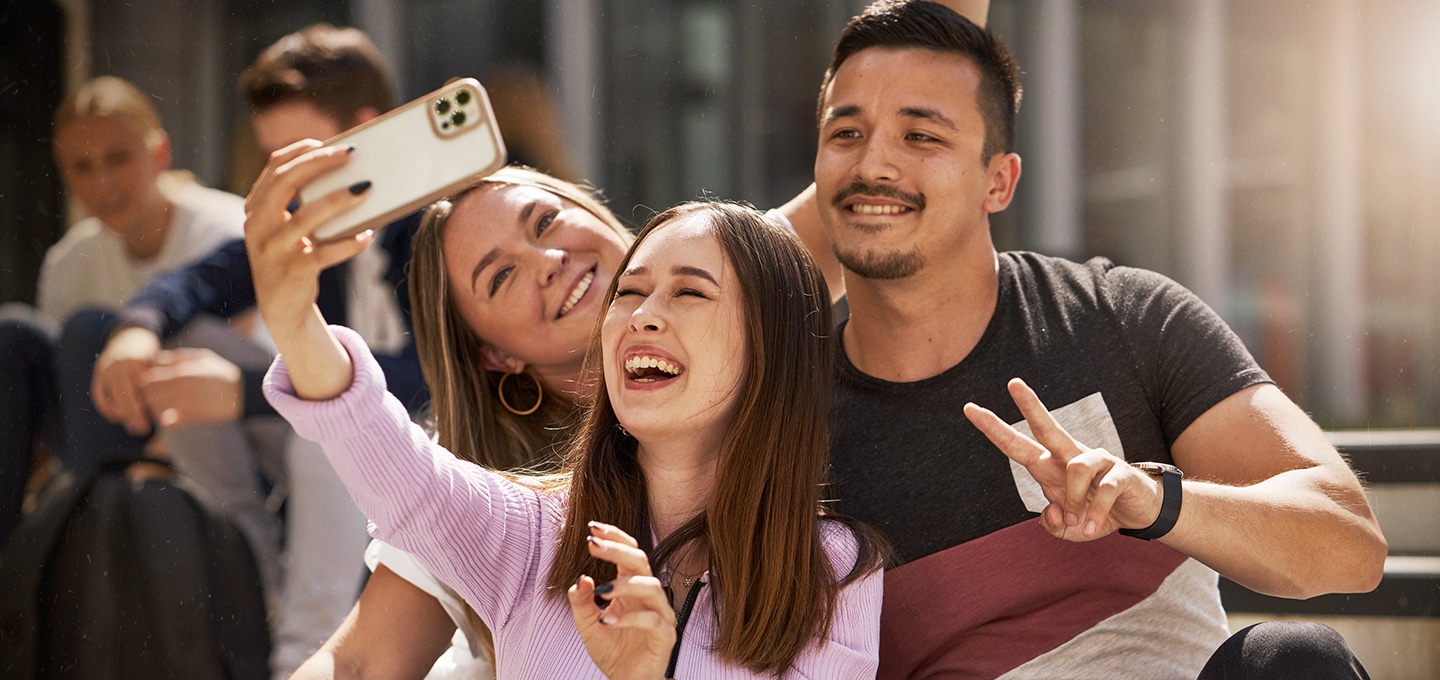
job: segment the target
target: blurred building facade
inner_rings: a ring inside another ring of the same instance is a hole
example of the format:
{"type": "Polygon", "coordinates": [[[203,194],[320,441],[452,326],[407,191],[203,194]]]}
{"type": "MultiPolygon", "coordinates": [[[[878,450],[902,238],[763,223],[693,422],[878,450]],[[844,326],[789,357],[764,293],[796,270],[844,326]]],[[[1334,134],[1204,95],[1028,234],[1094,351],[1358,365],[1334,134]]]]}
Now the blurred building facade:
{"type": "MultiPolygon", "coordinates": [[[[1019,145],[1025,168],[1015,206],[994,221],[997,244],[1078,258],[1097,256],[1161,271],[1195,290],[1233,325],[1280,385],[1328,427],[1440,426],[1440,76],[1440,3],[1429,0],[992,0],[990,25],[1012,44],[1026,73],[1019,145]]],[[[242,191],[259,166],[233,82],[261,46],[318,19],[365,28],[394,62],[406,98],[464,74],[497,83],[503,74],[532,73],[551,100],[523,111],[552,107],[562,144],[564,160],[537,151],[526,159],[603,186],[618,214],[635,224],[674,202],[707,194],[775,206],[809,184],[815,146],[814,99],[833,40],[859,0],[257,0],[29,0],[41,19],[59,9],[59,26],[3,26],[5,35],[55,31],[54,40],[6,57],[1,73],[25,86],[0,89],[0,112],[41,108],[43,121],[66,85],[90,75],[117,73],[152,93],[176,142],[176,162],[208,182],[242,191]]],[[[42,215],[8,183],[0,194],[0,272],[58,238],[61,205],[42,215]]],[[[37,139],[49,131],[6,124],[5,139],[37,139]]],[[[25,286],[0,277],[3,299],[25,299],[25,286]]],[[[11,10],[11,24],[30,15],[11,10]]],[[[54,175],[49,165],[26,172],[54,175]]]]}

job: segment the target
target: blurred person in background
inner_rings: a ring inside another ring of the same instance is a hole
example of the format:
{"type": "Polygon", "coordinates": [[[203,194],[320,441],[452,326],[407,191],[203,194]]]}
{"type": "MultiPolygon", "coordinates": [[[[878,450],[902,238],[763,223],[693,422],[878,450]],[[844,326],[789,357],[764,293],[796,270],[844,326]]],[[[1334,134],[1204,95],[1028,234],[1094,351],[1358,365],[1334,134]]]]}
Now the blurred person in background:
{"type": "MultiPolygon", "coordinates": [[[[148,97],[129,82],[113,76],[101,76],[80,84],[55,112],[53,141],[56,163],[69,194],[86,213],[46,255],[38,284],[37,308],[10,305],[0,325],[0,406],[0,440],[8,443],[0,467],[0,546],[20,519],[20,506],[37,445],[52,453],[71,476],[84,478],[106,461],[138,459],[170,450],[197,447],[215,448],[218,455],[245,455],[251,441],[233,426],[167,424],[164,438],[129,432],[100,418],[87,397],[94,358],[127,298],[156,277],[194,262],[243,233],[243,201],[237,196],[200,186],[189,172],[170,169],[172,143],[148,97]]],[[[179,343],[204,346],[260,361],[266,355],[251,340],[222,323],[201,323],[179,343]]],[[[190,356],[219,356],[207,349],[176,350],[190,356]]],[[[159,361],[151,367],[157,377],[170,371],[170,364],[159,361]]]]}
{"type": "MultiPolygon", "coordinates": [[[[204,481],[209,503],[234,520],[246,533],[259,559],[277,574],[272,671],[277,678],[288,677],[342,621],[357,597],[364,572],[365,521],[316,446],[290,436],[277,462],[188,451],[175,460],[182,474],[204,481]],[[281,525],[274,504],[285,499],[285,551],[280,557],[281,525]],[[275,490],[261,483],[256,470],[265,470],[275,490]]],[[[196,365],[161,396],[147,377],[156,364],[166,359],[160,343],[206,313],[228,318],[254,310],[256,293],[243,241],[236,237],[197,263],[161,278],[132,297],[98,361],[91,397],[101,413],[133,432],[145,433],[159,413],[172,422],[229,422],[274,414],[259,392],[263,367],[196,365]]],[[[289,34],[264,50],[241,77],[240,87],[250,107],[254,136],[269,153],[304,138],[325,139],[378,116],[397,103],[391,68],[366,35],[358,30],[320,24],[289,34]]],[[[403,218],[381,232],[374,245],[351,261],[321,274],[319,306],[361,333],[384,369],[389,389],[413,411],[423,404],[426,395],[411,337],[405,277],[419,214],[403,218]]]]}

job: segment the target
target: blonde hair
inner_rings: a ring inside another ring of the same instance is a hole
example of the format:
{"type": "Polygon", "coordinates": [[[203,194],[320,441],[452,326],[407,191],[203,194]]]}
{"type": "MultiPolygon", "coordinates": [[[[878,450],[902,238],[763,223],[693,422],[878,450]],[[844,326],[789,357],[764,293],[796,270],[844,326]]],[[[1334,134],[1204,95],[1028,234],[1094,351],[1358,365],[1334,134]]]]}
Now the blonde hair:
{"type": "MultiPolygon", "coordinates": [[[[576,404],[566,396],[546,391],[536,412],[523,416],[513,414],[498,402],[497,391],[503,373],[485,370],[481,358],[484,329],[471,329],[451,301],[442,245],[444,230],[459,198],[473,191],[509,186],[523,186],[543,190],[579,205],[621,235],[627,245],[634,237],[590,189],[526,167],[509,166],[487,177],[455,197],[435,203],[426,210],[414,240],[409,286],[417,349],[423,374],[431,392],[431,420],[440,444],[459,457],[498,470],[553,467],[558,445],[564,444],[576,419],[576,404]]],[[[535,402],[535,393],[514,395],[515,385],[539,384],[534,375],[529,379],[511,379],[506,386],[508,402],[522,409],[535,402]]],[[[588,337],[575,348],[582,351],[588,344],[588,337]]]]}
{"type": "Polygon", "coordinates": [[[159,115],[147,96],[133,84],[119,77],[106,75],[94,78],[83,83],[60,104],[53,117],[53,130],[57,131],[67,123],[84,116],[91,116],[115,119],[143,139],[147,148],[153,149],[163,141],[165,135],[159,115]]]}

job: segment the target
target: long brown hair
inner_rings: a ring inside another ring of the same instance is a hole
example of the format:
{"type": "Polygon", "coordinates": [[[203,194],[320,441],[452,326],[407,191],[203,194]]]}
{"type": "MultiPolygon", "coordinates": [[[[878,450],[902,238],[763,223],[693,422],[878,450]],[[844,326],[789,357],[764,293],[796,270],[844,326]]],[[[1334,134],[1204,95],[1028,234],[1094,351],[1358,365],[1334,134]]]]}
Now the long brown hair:
{"type": "MultiPolygon", "coordinates": [[[[484,329],[472,329],[451,302],[442,246],[444,230],[457,200],[467,192],[521,186],[541,189],[579,205],[616,231],[627,244],[634,237],[590,190],[525,167],[511,166],[494,173],[452,199],[439,201],[427,209],[414,239],[409,286],[416,345],[423,374],[431,393],[431,423],[440,444],[461,458],[498,470],[540,466],[554,460],[558,445],[565,443],[576,420],[576,404],[564,395],[546,391],[538,411],[526,416],[515,415],[503,407],[496,396],[503,373],[486,370],[480,360],[484,329]]],[[[513,385],[538,385],[534,376],[515,377],[506,386],[511,404],[526,405],[533,403],[535,393],[515,395],[513,385]]]]}
{"type": "MultiPolygon", "coordinates": [[[[703,202],[682,204],[650,219],[635,245],[675,218],[699,214],[710,218],[712,229],[735,270],[747,321],[747,368],[733,423],[722,447],[713,489],[705,509],[649,551],[656,569],[679,551],[693,545],[707,546],[717,621],[716,655],[757,672],[778,673],[791,665],[800,653],[827,635],[840,588],[881,565],[879,546],[857,531],[861,557],[849,572],[836,574],[821,539],[821,491],[828,464],[829,400],[833,366],[833,326],[829,294],[815,261],[794,236],[752,208],[731,203],[703,202]]],[[[588,521],[599,520],[622,527],[644,542],[649,536],[646,479],[636,459],[637,442],[621,432],[600,370],[586,370],[595,382],[594,401],[567,455],[566,471],[571,474],[569,508],[548,583],[557,598],[583,573],[605,582],[616,577],[614,565],[592,558],[585,547],[588,521]]],[[[596,332],[586,363],[598,367],[601,343],[596,332]]],[[[617,277],[606,294],[606,307],[615,299],[617,277]]],[[[632,246],[619,270],[625,271],[636,248],[632,246]]]]}

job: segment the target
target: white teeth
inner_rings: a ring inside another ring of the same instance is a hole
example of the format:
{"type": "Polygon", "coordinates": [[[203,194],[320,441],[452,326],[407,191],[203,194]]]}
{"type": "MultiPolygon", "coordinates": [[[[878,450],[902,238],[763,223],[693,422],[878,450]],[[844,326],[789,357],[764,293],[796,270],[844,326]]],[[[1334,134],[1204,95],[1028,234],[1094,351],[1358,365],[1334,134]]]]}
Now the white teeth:
{"type": "Polygon", "coordinates": [[[654,368],[672,376],[680,374],[680,368],[663,359],[646,356],[635,356],[626,360],[624,366],[626,371],[632,374],[642,369],[650,368],[654,368]]]}
{"type": "Polygon", "coordinates": [[[905,211],[909,209],[903,206],[887,205],[854,204],[850,206],[850,210],[855,213],[875,215],[897,214],[905,211]]]}
{"type": "Polygon", "coordinates": [[[594,278],[594,272],[592,271],[586,274],[577,284],[575,288],[560,309],[559,316],[563,316],[573,308],[588,290],[592,283],[594,278]]]}

